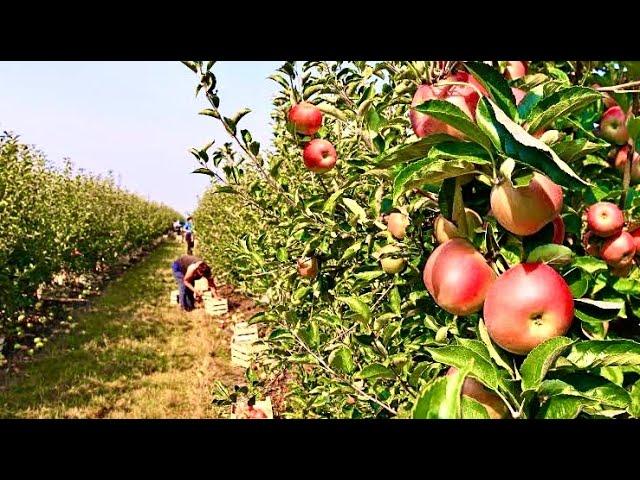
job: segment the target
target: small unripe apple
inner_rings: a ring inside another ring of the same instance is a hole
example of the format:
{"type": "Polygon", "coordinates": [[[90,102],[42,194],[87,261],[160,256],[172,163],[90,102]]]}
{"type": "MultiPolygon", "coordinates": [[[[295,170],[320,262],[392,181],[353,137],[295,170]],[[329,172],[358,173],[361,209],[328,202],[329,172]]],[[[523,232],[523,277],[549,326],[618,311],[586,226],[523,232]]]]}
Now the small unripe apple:
{"type": "Polygon", "coordinates": [[[607,239],[600,250],[600,256],[607,264],[615,267],[630,264],[635,256],[636,251],[635,240],[628,232],[623,231],[618,234],[607,239]]]}
{"type": "Polygon", "coordinates": [[[303,158],[306,168],[315,173],[325,173],[330,170],[335,166],[337,159],[337,154],[335,149],[329,141],[322,139],[314,139],[306,145],[303,151],[303,158]]]}
{"type": "MultiPolygon", "coordinates": [[[[434,220],[433,232],[434,230],[434,235],[438,243],[442,244],[451,239],[454,238],[462,237],[457,226],[451,221],[440,215],[434,220]]],[[[465,213],[468,231],[470,233],[482,225],[483,221],[479,214],[469,208],[465,208],[465,213]]]]}
{"type": "Polygon", "coordinates": [[[310,103],[306,102],[302,102],[295,105],[289,110],[288,119],[290,123],[298,133],[309,136],[315,134],[321,128],[323,116],[321,111],[317,107],[310,103]]]}
{"type": "Polygon", "coordinates": [[[394,275],[400,272],[405,268],[406,264],[406,260],[403,258],[395,258],[392,254],[401,252],[400,248],[395,245],[386,245],[377,252],[381,256],[380,261],[382,268],[386,273],[394,275]]]}
{"type": "Polygon", "coordinates": [[[398,212],[393,212],[387,216],[387,226],[389,231],[396,239],[401,240],[405,238],[406,234],[406,229],[410,223],[408,216],[402,213],[398,212]]]}
{"type": "Polygon", "coordinates": [[[620,232],[624,225],[624,217],[622,211],[614,204],[610,202],[599,202],[589,207],[587,214],[587,223],[589,230],[598,236],[606,238],[616,234],[620,232]]]}
{"type": "Polygon", "coordinates": [[[600,122],[600,136],[604,139],[612,143],[619,145],[623,145],[627,142],[629,137],[626,125],[626,115],[620,106],[613,106],[605,111],[602,116],[600,122]]]}
{"type": "Polygon", "coordinates": [[[317,275],[318,271],[318,265],[317,258],[313,257],[314,258],[299,259],[297,265],[297,269],[300,276],[307,278],[313,278],[317,275]]]}

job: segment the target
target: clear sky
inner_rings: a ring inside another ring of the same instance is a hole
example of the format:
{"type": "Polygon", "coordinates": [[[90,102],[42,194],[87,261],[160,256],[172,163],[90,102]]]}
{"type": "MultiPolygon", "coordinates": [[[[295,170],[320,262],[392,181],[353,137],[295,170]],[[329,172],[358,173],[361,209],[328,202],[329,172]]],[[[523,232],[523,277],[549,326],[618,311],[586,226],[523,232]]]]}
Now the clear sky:
{"type": "MultiPolygon", "coordinates": [[[[68,156],[77,167],[96,173],[111,171],[124,187],[151,199],[161,201],[184,213],[195,208],[198,197],[210,182],[206,176],[189,174],[198,165],[188,148],[202,146],[213,138],[219,146],[230,139],[214,118],[196,114],[207,105],[203,97],[195,98],[196,75],[180,62],[0,62],[0,129],[15,132],[25,143],[37,145],[56,164],[68,156]]],[[[229,117],[243,106],[253,111],[240,122],[240,128],[248,128],[256,139],[266,146],[271,134],[269,113],[272,99],[279,85],[266,78],[284,62],[219,62],[214,67],[221,99],[220,110],[229,117]]]]}

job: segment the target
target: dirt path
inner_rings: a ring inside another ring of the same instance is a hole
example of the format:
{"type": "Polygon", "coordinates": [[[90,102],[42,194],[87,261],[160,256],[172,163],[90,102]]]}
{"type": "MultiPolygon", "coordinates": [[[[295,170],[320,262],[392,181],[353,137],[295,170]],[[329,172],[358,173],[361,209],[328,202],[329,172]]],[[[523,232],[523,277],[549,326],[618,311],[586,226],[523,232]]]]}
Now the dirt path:
{"type": "MultiPolygon", "coordinates": [[[[216,378],[230,385],[242,381],[243,371],[229,365],[229,345],[231,334],[229,328],[221,329],[217,321],[198,310],[187,314],[168,304],[170,291],[176,287],[170,269],[170,262],[182,252],[182,245],[164,242],[146,258],[108,286],[102,296],[96,299],[90,307],[77,311],[74,316],[78,324],[74,332],[51,342],[41,353],[10,378],[0,378],[0,418],[214,418],[219,414],[211,404],[211,384],[216,378]]],[[[248,301],[232,295],[230,305],[237,315],[249,316],[253,309],[248,301]]]]}

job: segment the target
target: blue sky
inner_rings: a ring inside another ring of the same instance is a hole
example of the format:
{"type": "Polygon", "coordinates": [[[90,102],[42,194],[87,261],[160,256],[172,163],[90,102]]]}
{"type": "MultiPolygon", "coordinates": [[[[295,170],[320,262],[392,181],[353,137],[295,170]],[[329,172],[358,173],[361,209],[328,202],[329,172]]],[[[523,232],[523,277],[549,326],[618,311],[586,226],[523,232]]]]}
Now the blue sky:
{"type": "MultiPolygon", "coordinates": [[[[96,173],[104,173],[111,170],[123,186],[146,197],[166,203],[184,213],[196,207],[198,197],[210,182],[205,176],[189,174],[198,165],[187,149],[202,146],[213,138],[219,146],[230,139],[214,118],[196,115],[206,105],[203,97],[195,98],[196,75],[179,62],[0,62],[0,129],[15,132],[25,143],[37,145],[55,164],[68,156],[77,167],[96,173]]],[[[228,117],[244,106],[253,110],[239,125],[250,130],[254,138],[266,146],[270,138],[270,105],[278,85],[266,78],[284,62],[219,62],[214,67],[221,99],[220,110],[228,117]]]]}

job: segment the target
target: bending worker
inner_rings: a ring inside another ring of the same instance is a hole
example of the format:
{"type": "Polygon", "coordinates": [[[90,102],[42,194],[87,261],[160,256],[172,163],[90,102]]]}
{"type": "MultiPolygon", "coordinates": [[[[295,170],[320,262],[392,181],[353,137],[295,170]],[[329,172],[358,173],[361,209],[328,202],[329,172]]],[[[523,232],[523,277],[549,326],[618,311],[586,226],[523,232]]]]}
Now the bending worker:
{"type": "Polygon", "coordinates": [[[195,288],[195,281],[202,278],[206,278],[208,282],[208,290],[212,292],[214,298],[218,298],[217,286],[215,284],[210,267],[201,259],[197,257],[189,255],[183,255],[173,262],[172,268],[173,274],[179,289],[179,303],[183,310],[190,311],[195,308],[195,300],[200,298],[204,292],[195,288]]]}

